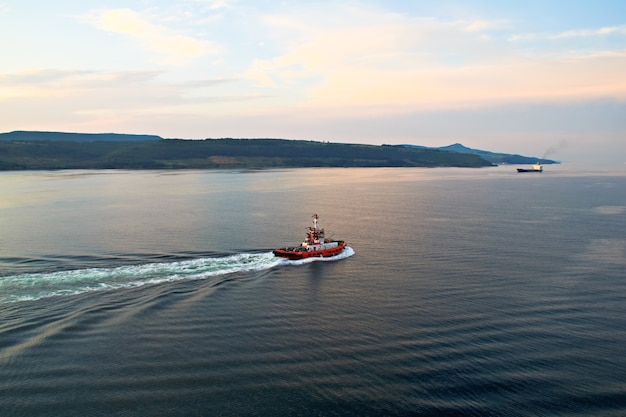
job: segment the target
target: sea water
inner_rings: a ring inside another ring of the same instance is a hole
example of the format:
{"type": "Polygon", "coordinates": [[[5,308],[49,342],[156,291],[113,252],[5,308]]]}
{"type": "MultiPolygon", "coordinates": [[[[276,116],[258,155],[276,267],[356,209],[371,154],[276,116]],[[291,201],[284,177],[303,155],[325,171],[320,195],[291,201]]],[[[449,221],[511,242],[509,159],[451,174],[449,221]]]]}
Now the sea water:
{"type": "Polygon", "coordinates": [[[0,173],[0,416],[252,415],[359,416],[399,415],[618,416],[626,414],[626,171],[585,171],[565,166],[547,166],[543,173],[516,174],[514,167],[475,169],[303,169],[255,171],[95,171],[9,172],[0,173]],[[350,248],[337,258],[291,261],[274,258],[270,249],[300,243],[315,212],[328,237],[346,240],[350,248]]]}

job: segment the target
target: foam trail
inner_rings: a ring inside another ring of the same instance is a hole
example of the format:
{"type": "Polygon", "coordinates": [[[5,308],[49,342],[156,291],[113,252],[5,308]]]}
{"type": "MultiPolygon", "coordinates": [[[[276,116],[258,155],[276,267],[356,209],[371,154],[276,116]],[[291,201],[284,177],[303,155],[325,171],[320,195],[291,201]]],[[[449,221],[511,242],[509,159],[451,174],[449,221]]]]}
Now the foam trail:
{"type": "Polygon", "coordinates": [[[205,279],[240,272],[262,271],[281,265],[299,265],[317,261],[334,261],[352,256],[355,252],[348,246],[342,253],[333,257],[323,258],[311,258],[293,261],[275,257],[272,252],[256,253],[243,253],[220,257],[201,258],[184,261],[123,266],[111,268],[94,268],[44,273],[37,273],[0,277],[0,304],[39,299],[56,296],[75,295],[88,292],[140,287],[146,285],[185,280],[205,279]]]}
{"type": "Polygon", "coordinates": [[[34,300],[48,297],[64,295],[74,295],[87,292],[139,287],[145,285],[183,280],[204,279],[239,272],[259,271],[269,269],[280,264],[280,259],[275,257],[270,251],[266,253],[242,253],[229,256],[213,258],[202,258],[184,261],[164,263],[154,263],[106,268],[94,268],[46,273],[38,273],[0,277],[0,303],[34,300]]]}

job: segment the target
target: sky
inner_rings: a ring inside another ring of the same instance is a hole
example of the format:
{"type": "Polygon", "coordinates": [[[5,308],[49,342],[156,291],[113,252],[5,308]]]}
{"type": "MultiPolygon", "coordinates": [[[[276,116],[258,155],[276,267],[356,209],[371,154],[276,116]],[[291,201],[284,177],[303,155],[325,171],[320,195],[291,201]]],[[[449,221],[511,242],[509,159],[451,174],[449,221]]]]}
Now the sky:
{"type": "Polygon", "coordinates": [[[96,133],[103,132],[153,134],[168,138],[277,138],[370,144],[411,144],[436,147],[459,143],[473,148],[557,159],[568,163],[626,164],[626,0],[431,0],[297,1],[233,0],[55,0],[0,0],[0,132],[31,130],[96,133]]]}

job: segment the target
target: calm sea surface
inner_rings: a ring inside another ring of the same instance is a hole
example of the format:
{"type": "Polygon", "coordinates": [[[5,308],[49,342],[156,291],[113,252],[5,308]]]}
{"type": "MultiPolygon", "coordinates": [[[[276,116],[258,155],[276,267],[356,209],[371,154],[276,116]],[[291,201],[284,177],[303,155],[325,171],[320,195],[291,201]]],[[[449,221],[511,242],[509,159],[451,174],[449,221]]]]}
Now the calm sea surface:
{"type": "Polygon", "coordinates": [[[543,174],[517,174],[513,167],[475,169],[303,169],[275,171],[73,171],[0,173],[0,416],[526,416],[626,416],[626,170],[609,172],[577,170],[563,166],[548,166],[543,174]],[[351,247],[338,259],[309,262],[278,260],[270,249],[301,242],[314,212],[330,237],[346,239],[351,247]]]}

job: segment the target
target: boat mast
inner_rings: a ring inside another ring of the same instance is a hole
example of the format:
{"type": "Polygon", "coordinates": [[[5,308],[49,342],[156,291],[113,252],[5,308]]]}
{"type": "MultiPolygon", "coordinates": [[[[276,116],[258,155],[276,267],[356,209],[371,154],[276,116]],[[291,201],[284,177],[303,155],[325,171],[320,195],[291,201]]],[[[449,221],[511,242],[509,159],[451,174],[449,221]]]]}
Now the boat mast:
{"type": "Polygon", "coordinates": [[[313,225],[314,225],[313,229],[316,236],[318,233],[318,220],[319,216],[316,214],[315,214],[312,216],[313,220],[313,225]]]}

